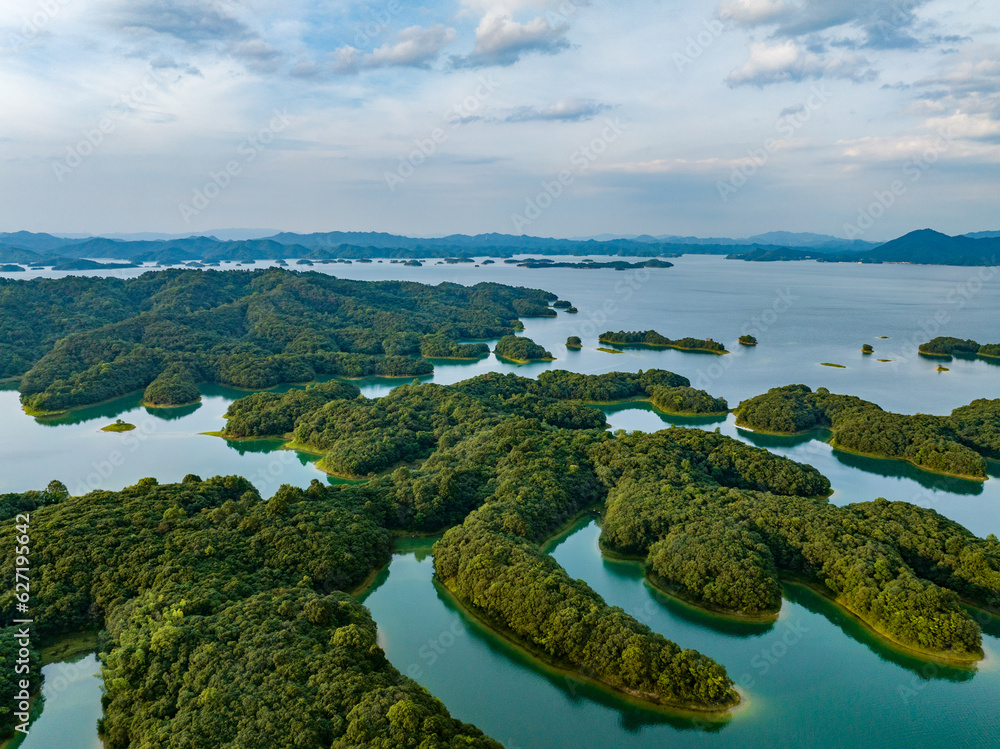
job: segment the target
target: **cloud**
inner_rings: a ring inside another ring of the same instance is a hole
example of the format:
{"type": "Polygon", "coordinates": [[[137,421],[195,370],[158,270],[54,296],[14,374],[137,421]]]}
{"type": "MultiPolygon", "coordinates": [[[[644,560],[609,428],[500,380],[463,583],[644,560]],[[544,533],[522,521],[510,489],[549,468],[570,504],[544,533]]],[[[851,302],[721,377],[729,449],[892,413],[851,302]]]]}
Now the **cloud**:
{"type": "Polygon", "coordinates": [[[538,108],[526,106],[517,108],[504,118],[503,122],[550,121],[578,122],[589,120],[598,114],[611,108],[609,105],[586,99],[565,98],[543,108],[538,108]]]}
{"type": "Polygon", "coordinates": [[[247,41],[238,43],[231,47],[230,52],[233,57],[241,61],[250,69],[256,72],[267,73],[277,70],[284,57],[283,53],[261,39],[252,39],[247,41]]]}
{"type": "Polygon", "coordinates": [[[990,55],[977,60],[963,60],[946,72],[919,80],[913,85],[917,87],[938,89],[952,96],[961,95],[980,97],[1000,93],[1000,48],[990,55]]]}
{"type": "Polygon", "coordinates": [[[296,64],[291,71],[292,76],[304,78],[321,77],[327,75],[346,75],[357,74],[364,70],[398,67],[427,68],[437,59],[441,51],[456,39],[456,30],[439,24],[430,27],[410,26],[399,33],[394,43],[387,43],[369,53],[350,46],[341,47],[329,55],[325,63],[306,61],[296,64]]]}
{"type": "Polygon", "coordinates": [[[965,163],[1000,163],[1000,122],[983,114],[971,115],[962,113],[948,116],[926,119],[915,132],[895,136],[869,137],[840,141],[835,144],[841,151],[843,160],[859,167],[867,167],[883,163],[939,165],[965,163]]]}
{"type": "Polygon", "coordinates": [[[512,65],[527,53],[555,54],[569,47],[565,37],[570,25],[563,21],[552,23],[545,17],[541,16],[524,23],[515,21],[510,11],[500,7],[483,16],[475,32],[475,48],[469,56],[453,58],[456,67],[478,67],[495,65],[506,66],[512,65]]]}
{"type": "Polygon", "coordinates": [[[150,59],[150,65],[153,70],[170,70],[196,77],[203,77],[202,72],[196,67],[187,63],[182,63],[177,61],[173,58],[166,55],[160,55],[150,59]]]}
{"type": "Polygon", "coordinates": [[[773,27],[775,38],[796,38],[838,29],[842,33],[854,34],[860,37],[851,41],[841,40],[841,44],[853,44],[859,47],[883,49],[914,48],[942,40],[931,33],[935,25],[920,20],[916,12],[931,0],[902,0],[891,2],[882,0],[724,0],[718,9],[718,16],[744,28],[773,27]]]}
{"type": "Polygon", "coordinates": [[[980,48],[960,58],[950,57],[939,65],[939,72],[919,79],[907,87],[914,97],[912,101],[902,112],[907,115],[927,117],[941,117],[951,115],[985,115],[1000,123],[1000,46],[993,45],[980,48]]]}
{"type": "MultiPolygon", "coordinates": [[[[207,3],[196,0],[139,0],[121,4],[119,13],[112,19],[117,28],[132,36],[143,37],[154,35],[170,37],[183,43],[188,49],[214,54],[220,52],[245,65],[247,69],[259,73],[272,73],[280,68],[284,58],[282,52],[264,40],[239,19],[223,11],[214,3],[207,3]]],[[[197,68],[189,63],[172,61],[165,67],[172,67],[197,75],[197,68]]],[[[156,48],[156,43],[148,44],[144,41],[139,53],[145,55],[148,49],[156,48]]],[[[156,59],[164,59],[162,52],[156,59]]]]}
{"type": "Polygon", "coordinates": [[[387,44],[373,51],[365,63],[366,67],[378,67],[401,66],[424,67],[437,58],[441,50],[456,39],[456,30],[439,24],[426,28],[412,26],[400,32],[397,43],[392,45],[387,44]]]}
{"type": "Polygon", "coordinates": [[[215,40],[244,40],[253,36],[248,28],[236,18],[220,11],[214,4],[187,0],[130,0],[121,4],[121,9],[114,24],[123,30],[135,33],[151,33],[168,35],[189,43],[196,43],[215,40]]]}
{"type": "Polygon", "coordinates": [[[794,12],[794,7],[784,0],[730,0],[721,4],[717,15],[722,19],[732,21],[740,26],[749,27],[765,24],[777,23],[790,17],[794,12]]]}
{"type": "Polygon", "coordinates": [[[727,83],[732,87],[747,85],[762,87],[766,85],[790,81],[795,82],[826,77],[847,79],[857,82],[873,80],[878,77],[866,58],[850,52],[834,57],[808,50],[791,39],[777,43],[751,43],[750,48],[750,57],[742,66],[732,71],[727,78],[727,83]]]}

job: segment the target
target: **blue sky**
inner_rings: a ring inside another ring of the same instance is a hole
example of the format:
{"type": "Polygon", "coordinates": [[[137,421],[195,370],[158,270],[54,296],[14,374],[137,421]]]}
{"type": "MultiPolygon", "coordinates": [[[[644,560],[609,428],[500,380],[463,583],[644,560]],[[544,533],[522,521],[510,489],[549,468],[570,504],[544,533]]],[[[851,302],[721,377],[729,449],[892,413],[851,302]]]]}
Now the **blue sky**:
{"type": "Polygon", "coordinates": [[[603,233],[741,236],[781,229],[881,240],[927,226],[951,233],[1000,229],[1000,13],[996,0],[724,0],[720,2],[465,0],[437,3],[231,0],[5,0],[0,16],[0,230],[72,232],[202,231],[223,227],[262,227],[296,231],[373,230],[419,235],[494,232],[570,237],[603,233]]]}

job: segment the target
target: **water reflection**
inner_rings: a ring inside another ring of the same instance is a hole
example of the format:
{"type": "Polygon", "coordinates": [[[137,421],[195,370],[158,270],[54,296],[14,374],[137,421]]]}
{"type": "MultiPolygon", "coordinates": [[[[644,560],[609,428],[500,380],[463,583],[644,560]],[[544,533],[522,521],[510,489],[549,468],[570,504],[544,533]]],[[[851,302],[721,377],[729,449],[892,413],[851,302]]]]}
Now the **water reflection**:
{"type": "Polygon", "coordinates": [[[684,715],[644,708],[593,683],[572,671],[547,666],[468,615],[462,607],[456,604],[452,596],[435,578],[433,584],[437,599],[450,614],[459,617],[463,624],[488,650],[492,658],[505,659],[543,678],[560,692],[567,702],[581,704],[596,703],[620,713],[620,726],[632,734],[646,726],[667,725],[683,730],[700,730],[714,732],[722,730],[731,720],[731,715],[709,716],[700,719],[695,715],[684,715]]]}
{"type": "Polygon", "coordinates": [[[876,476],[907,479],[914,481],[926,488],[951,494],[977,496],[984,492],[984,482],[976,481],[938,474],[924,470],[906,461],[874,458],[852,454],[834,449],[832,454],[842,465],[876,476]]]}
{"type": "Polygon", "coordinates": [[[167,408],[160,408],[144,407],[147,414],[156,418],[166,421],[175,421],[186,417],[192,414],[202,406],[201,402],[187,405],[167,408]]]}
{"type": "Polygon", "coordinates": [[[628,411],[644,412],[659,418],[665,425],[694,428],[722,424],[728,419],[726,414],[706,416],[690,416],[667,414],[655,408],[651,403],[643,401],[632,401],[623,403],[596,406],[607,415],[611,416],[628,411]]]}
{"type": "Polygon", "coordinates": [[[824,617],[851,639],[863,645],[882,660],[907,670],[924,680],[943,680],[953,682],[965,682],[970,680],[978,673],[974,665],[964,667],[920,657],[890,643],[874,634],[857,619],[829,600],[805,586],[794,584],[783,584],[783,595],[788,601],[824,617]]]}

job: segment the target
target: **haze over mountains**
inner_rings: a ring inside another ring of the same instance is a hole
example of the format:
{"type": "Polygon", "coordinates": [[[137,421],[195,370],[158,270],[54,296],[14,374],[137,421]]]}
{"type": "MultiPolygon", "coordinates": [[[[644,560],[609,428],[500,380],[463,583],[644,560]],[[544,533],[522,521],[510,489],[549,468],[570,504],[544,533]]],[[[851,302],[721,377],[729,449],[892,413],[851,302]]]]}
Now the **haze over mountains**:
{"type": "Polygon", "coordinates": [[[1000,230],[953,237],[928,229],[915,231],[897,239],[881,244],[808,233],[772,232],[742,239],[639,235],[635,236],[604,235],[582,239],[557,239],[499,234],[461,235],[428,238],[408,237],[376,232],[332,232],[305,234],[281,232],[257,236],[270,230],[229,229],[210,236],[192,235],[176,236],[151,233],[97,237],[81,236],[69,237],[27,232],[0,233],[0,263],[14,263],[70,270],[87,269],[80,259],[102,259],[167,265],[180,263],[292,259],[324,260],[386,258],[509,257],[520,254],[676,257],[685,254],[719,254],[750,261],[822,260],[832,262],[903,263],[957,265],[997,265],[1000,254],[1000,230]]]}

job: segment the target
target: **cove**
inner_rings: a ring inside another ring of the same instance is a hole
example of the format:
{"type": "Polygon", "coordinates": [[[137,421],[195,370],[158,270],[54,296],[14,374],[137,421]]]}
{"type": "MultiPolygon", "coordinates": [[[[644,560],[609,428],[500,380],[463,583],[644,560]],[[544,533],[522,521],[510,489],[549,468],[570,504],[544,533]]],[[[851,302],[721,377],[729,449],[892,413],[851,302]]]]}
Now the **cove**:
{"type": "Polygon", "coordinates": [[[475,723],[510,749],[600,747],[884,746],[889,747],[987,745],[1000,741],[1000,715],[994,705],[1000,690],[1000,628],[995,621],[983,629],[987,660],[971,668],[952,667],[915,658],[884,643],[827,600],[804,588],[786,584],[781,616],[773,623],[737,622],[694,609],[657,592],[644,582],[641,565],[605,559],[598,548],[599,525],[593,517],[582,519],[550,545],[550,551],[572,576],[584,579],[607,600],[678,643],[710,654],[726,666],[747,701],[726,720],[716,721],[669,716],[641,708],[567,676],[554,673],[469,619],[433,580],[432,539],[401,543],[390,565],[362,598],[378,622],[380,642],[392,663],[438,696],[457,718],[475,723]]]}

